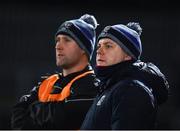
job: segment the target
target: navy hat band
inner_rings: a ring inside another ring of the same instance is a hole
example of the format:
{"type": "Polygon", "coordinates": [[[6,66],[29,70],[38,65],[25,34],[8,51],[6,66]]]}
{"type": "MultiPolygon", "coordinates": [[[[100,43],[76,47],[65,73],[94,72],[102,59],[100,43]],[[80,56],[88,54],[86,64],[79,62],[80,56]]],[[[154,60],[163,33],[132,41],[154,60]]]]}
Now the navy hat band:
{"type": "MultiPolygon", "coordinates": [[[[139,52],[133,45],[123,34],[116,30],[111,27],[109,29],[102,33],[101,34],[98,39],[98,40],[104,37],[109,37],[111,36],[107,34],[110,34],[120,41],[123,45],[129,49],[132,54],[134,54],[138,59],[139,52]]],[[[120,43],[116,41],[116,40],[114,41],[118,43],[120,43]]],[[[115,39],[111,38],[112,39],[114,40],[115,39]]]]}

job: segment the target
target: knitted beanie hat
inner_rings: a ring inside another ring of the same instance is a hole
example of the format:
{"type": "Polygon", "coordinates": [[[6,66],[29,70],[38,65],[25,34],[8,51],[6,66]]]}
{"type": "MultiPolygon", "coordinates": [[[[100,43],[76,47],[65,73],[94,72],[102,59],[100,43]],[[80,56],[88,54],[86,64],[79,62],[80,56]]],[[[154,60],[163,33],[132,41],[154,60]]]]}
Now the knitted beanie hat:
{"type": "Polygon", "coordinates": [[[134,59],[136,60],[141,58],[140,57],[142,52],[142,47],[140,37],[142,30],[142,29],[139,24],[140,23],[131,22],[126,25],[120,24],[119,24],[111,26],[106,26],[99,36],[98,39],[98,41],[103,38],[109,38],[116,42],[124,51],[134,59]]]}
{"type": "Polygon", "coordinates": [[[84,50],[86,53],[89,59],[90,60],[92,56],[94,48],[96,41],[96,32],[95,30],[97,26],[98,25],[96,20],[94,16],[87,14],[86,14],[77,19],[66,21],[61,25],[60,26],[57,31],[55,35],[56,36],[60,34],[68,35],[69,36],[76,41],[80,48],[84,50]]]}

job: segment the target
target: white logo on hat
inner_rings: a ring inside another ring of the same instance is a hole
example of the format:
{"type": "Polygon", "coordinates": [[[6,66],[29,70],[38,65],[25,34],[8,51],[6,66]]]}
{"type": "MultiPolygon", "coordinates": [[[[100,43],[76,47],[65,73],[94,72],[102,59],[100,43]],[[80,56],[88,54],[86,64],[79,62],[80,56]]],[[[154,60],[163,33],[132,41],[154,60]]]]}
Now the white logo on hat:
{"type": "Polygon", "coordinates": [[[68,28],[73,24],[69,22],[67,22],[67,24],[66,22],[64,26],[67,28],[68,28]]]}
{"type": "Polygon", "coordinates": [[[112,26],[107,26],[103,29],[105,30],[103,31],[107,33],[108,31],[111,27],[112,26]]]}

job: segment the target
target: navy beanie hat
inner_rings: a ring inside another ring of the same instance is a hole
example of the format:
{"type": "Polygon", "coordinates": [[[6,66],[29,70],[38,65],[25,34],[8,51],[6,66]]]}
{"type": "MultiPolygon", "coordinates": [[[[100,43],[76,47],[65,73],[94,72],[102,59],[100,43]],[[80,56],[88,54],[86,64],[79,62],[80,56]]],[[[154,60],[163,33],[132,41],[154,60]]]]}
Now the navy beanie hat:
{"type": "Polygon", "coordinates": [[[134,59],[136,60],[140,59],[140,58],[142,51],[142,47],[141,43],[140,36],[142,32],[142,28],[140,27],[139,23],[131,22],[126,25],[120,24],[119,24],[111,26],[106,26],[99,36],[98,39],[98,41],[103,38],[109,38],[116,42],[124,51],[134,59]]]}
{"type": "Polygon", "coordinates": [[[87,55],[89,60],[91,59],[93,52],[96,41],[96,32],[95,30],[98,25],[96,20],[94,16],[87,14],[85,14],[78,19],[70,20],[63,23],[58,29],[55,35],[56,36],[60,34],[68,35],[69,36],[75,40],[79,46],[79,47],[85,51],[87,55]]]}

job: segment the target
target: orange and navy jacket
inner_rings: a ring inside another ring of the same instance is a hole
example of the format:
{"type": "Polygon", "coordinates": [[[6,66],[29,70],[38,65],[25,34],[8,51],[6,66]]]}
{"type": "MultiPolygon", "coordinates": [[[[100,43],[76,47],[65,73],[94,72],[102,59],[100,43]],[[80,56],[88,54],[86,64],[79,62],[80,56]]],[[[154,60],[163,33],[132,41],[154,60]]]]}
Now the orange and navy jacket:
{"type": "MultiPolygon", "coordinates": [[[[96,85],[98,81],[89,65],[85,69],[79,72],[73,73],[65,77],[60,74],[55,74],[50,76],[43,81],[41,83],[37,89],[32,92],[31,91],[32,97],[36,97],[36,102],[29,102],[27,101],[28,105],[28,109],[24,109],[29,111],[29,114],[26,112],[18,110],[19,106],[19,103],[17,108],[15,107],[21,116],[24,113],[28,114],[23,120],[20,116],[16,117],[15,121],[12,122],[14,129],[79,129],[85,116],[97,93],[98,89],[96,85]],[[26,121],[29,116],[28,123],[26,121]]],[[[35,99],[30,97],[27,99],[35,99]]]]}
{"type": "Polygon", "coordinates": [[[62,101],[64,100],[70,95],[71,89],[72,84],[79,79],[80,79],[85,76],[89,74],[93,74],[94,72],[91,70],[78,75],[75,77],[64,87],[63,88],[59,93],[52,93],[54,87],[55,88],[60,88],[57,86],[55,86],[55,83],[60,79],[61,81],[61,76],[57,74],[52,75],[46,79],[42,82],[39,88],[38,95],[38,97],[39,101],[44,102],[62,101]]]}

